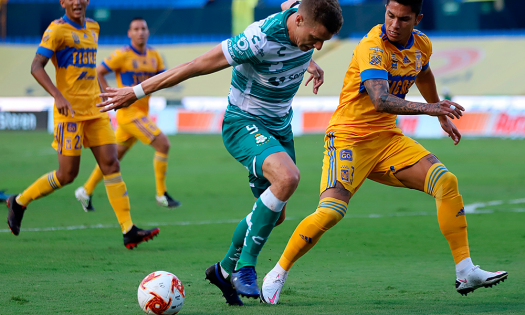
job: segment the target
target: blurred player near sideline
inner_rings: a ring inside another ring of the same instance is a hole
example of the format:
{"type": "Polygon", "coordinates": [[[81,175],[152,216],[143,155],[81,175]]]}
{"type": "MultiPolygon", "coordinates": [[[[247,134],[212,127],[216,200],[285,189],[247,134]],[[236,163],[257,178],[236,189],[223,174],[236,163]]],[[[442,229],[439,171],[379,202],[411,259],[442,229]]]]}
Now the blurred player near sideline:
{"type": "Polygon", "coordinates": [[[349,200],[357,191],[366,178],[388,185],[420,190],[434,197],[436,201],[439,226],[449,244],[456,266],[456,288],[459,293],[466,294],[482,286],[490,286],[504,280],[507,276],[506,271],[486,272],[473,265],[470,255],[467,236],[467,226],[462,198],[458,190],[457,178],[432,154],[415,141],[405,136],[395,125],[396,115],[412,115],[423,114],[437,117],[444,131],[458,144],[461,136],[455,126],[448,118],[461,118],[464,108],[448,100],[440,101],[429,62],[432,51],[431,42],[424,34],[414,28],[424,16],[420,14],[422,0],[388,0],[386,5],[385,24],[375,26],[355,48],[352,59],[345,77],[339,105],[331,118],[325,138],[325,149],[320,191],[320,201],[316,211],[301,222],[292,235],[278,263],[265,277],[261,292],[261,298],[265,303],[276,304],[285,281],[293,264],[317,243],[321,236],[343,218],[347,210],[349,200]],[[428,103],[417,103],[404,100],[409,88],[414,82],[428,103]]]}
{"type": "MultiPolygon", "coordinates": [[[[148,116],[149,106],[149,95],[137,101],[129,107],[119,110],[116,115],[118,124],[118,128],[115,133],[117,143],[118,159],[121,160],[125,154],[135,143],[139,139],[142,143],[151,145],[155,150],[153,162],[156,184],[156,198],[157,204],[164,207],[173,208],[180,206],[180,202],[174,199],[167,193],[166,184],[166,174],[168,163],[168,154],[170,147],[170,143],[167,137],[148,116]]],[[[101,87],[104,91],[108,86],[104,76],[113,71],[115,72],[118,87],[132,86],[138,84],[155,75],[165,71],[164,63],[159,53],[152,48],[147,46],[149,31],[146,21],[141,18],[134,18],[130,23],[128,36],[131,40],[131,44],[115,51],[96,68],[101,87]]],[[[93,211],[92,194],[97,184],[102,180],[103,176],[99,166],[97,165],[86,183],[75,191],[75,196],[81,203],[84,211],[93,211]]]]}
{"type": "Polygon", "coordinates": [[[233,66],[232,81],[222,129],[223,141],[230,154],[248,169],[250,185],[253,193],[257,199],[251,213],[241,221],[235,230],[229,250],[222,261],[211,266],[206,271],[206,278],[220,288],[229,305],[243,305],[238,295],[259,298],[255,269],[257,257],[275,225],[284,220],[285,204],[297,187],[300,175],[295,163],[295,154],[291,122],[292,116],[291,103],[307,71],[312,74],[307,82],[314,78],[314,94],[323,82],[323,72],[312,60],[313,49],[321,49],[324,42],[338,32],[342,24],[342,12],[337,0],[304,0],[298,8],[292,8],[250,25],[239,35],[224,41],[208,52],[192,61],[178,66],[147,80],[133,88],[113,89],[108,88],[109,92],[100,95],[113,98],[96,106],[107,106],[102,111],[125,107],[142,97],[158,90],[178,84],[193,77],[212,73],[233,66]],[[231,283],[226,280],[231,277],[231,283]]]}
{"type": "Polygon", "coordinates": [[[117,153],[115,135],[111,128],[108,115],[99,112],[95,104],[100,101],[100,90],[95,70],[99,28],[98,22],[84,17],[89,0],[61,0],[60,3],[67,13],[63,17],[52,22],[45,32],[41,43],[31,66],[31,72],[39,84],[55,99],[54,120],[54,139],[52,146],[57,150],[59,166],[58,170],[45,174],[20,194],[9,198],[8,203],[9,210],[7,220],[12,233],[18,236],[25,209],[29,203],[51,193],[74,180],[78,174],[82,146],[91,149],[102,171],[108,198],[114,210],[124,235],[124,245],[130,249],[137,246],[140,242],[151,239],[159,233],[159,229],[142,230],[136,227],[131,220],[129,199],[126,186],[122,179],[117,153]],[[45,66],[51,57],[56,70],[56,87],[45,70],[45,66]]]}

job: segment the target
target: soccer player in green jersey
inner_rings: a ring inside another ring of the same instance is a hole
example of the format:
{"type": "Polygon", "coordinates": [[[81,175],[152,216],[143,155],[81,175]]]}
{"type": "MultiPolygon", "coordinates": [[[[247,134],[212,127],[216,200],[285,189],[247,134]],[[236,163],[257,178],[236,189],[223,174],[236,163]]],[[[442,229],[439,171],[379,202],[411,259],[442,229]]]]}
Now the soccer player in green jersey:
{"type": "Polygon", "coordinates": [[[242,305],[238,295],[259,298],[255,269],[257,257],[276,223],[283,220],[285,204],[298,186],[300,175],[295,163],[295,154],[291,122],[293,113],[291,107],[292,100],[302,82],[304,73],[308,71],[311,75],[307,83],[314,79],[313,90],[315,94],[323,82],[323,72],[312,60],[313,49],[321,49],[324,43],[340,30],[343,21],[341,9],[337,0],[303,0],[301,4],[252,24],[242,33],[224,41],[202,56],[153,77],[136,86],[119,89],[109,89],[100,96],[112,98],[97,105],[104,111],[126,107],[137,100],[158,90],[173,86],[193,77],[212,73],[233,66],[231,86],[228,98],[229,104],[225,114],[222,131],[224,144],[231,155],[248,169],[250,186],[254,195],[257,199],[251,213],[239,223],[234,233],[231,245],[224,259],[206,270],[206,278],[220,288],[229,304],[242,305]],[[231,283],[225,281],[231,277],[231,283]]]}

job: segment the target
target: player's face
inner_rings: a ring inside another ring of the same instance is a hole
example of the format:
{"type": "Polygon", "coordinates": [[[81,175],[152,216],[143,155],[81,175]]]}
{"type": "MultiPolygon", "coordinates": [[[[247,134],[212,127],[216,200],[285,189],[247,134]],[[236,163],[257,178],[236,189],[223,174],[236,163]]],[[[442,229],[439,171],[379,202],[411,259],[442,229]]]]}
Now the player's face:
{"type": "Polygon", "coordinates": [[[385,27],[388,38],[391,42],[397,42],[405,46],[411,35],[414,28],[422,19],[423,15],[416,16],[409,5],[402,5],[395,1],[389,1],[391,2],[386,6],[385,21],[385,27]]]}
{"type": "Polygon", "coordinates": [[[85,17],[86,9],[89,3],[89,0],[60,0],[60,4],[65,10],[68,17],[73,20],[77,20],[77,21],[85,17]]]}
{"type": "Polygon", "coordinates": [[[298,47],[303,51],[308,51],[314,48],[320,51],[325,41],[332,39],[333,34],[328,31],[325,26],[320,23],[315,22],[311,22],[306,19],[302,19],[302,18],[302,16],[298,15],[301,19],[297,20],[296,21],[297,28],[295,32],[295,42],[298,47]]]}
{"type": "Polygon", "coordinates": [[[130,27],[128,31],[128,36],[131,40],[131,42],[135,45],[141,46],[145,45],[148,39],[149,35],[149,30],[147,24],[145,20],[134,20],[130,25],[130,27]]]}

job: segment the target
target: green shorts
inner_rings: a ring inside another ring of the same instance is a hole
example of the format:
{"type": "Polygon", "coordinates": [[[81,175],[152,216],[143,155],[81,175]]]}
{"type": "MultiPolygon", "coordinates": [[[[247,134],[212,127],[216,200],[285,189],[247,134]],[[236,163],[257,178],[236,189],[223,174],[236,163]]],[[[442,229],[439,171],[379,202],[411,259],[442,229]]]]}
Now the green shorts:
{"type": "Polygon", "coordinates": [[[264,161],[269,155],[277,152],[284,151],[290,156],[295,164],[295,152],[292,129],[290,124],[277,131],[266,127],[268,124],[256,116],[253,116],[236,108],[236,111],[227,111],[224,118],[222,128],[222,135],[224,144],[229,153],[247,169],[249,173],[249,183],[253,194],[257,198],[270,186],[270,182],[263,176],[262,167],[264,161]]]}

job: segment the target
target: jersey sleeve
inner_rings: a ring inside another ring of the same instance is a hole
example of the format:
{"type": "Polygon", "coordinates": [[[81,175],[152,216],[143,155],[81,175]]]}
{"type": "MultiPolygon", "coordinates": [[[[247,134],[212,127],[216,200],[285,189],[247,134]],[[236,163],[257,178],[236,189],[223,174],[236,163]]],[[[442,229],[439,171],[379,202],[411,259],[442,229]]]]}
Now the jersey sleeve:
{"type": "Polygon", "coordinates": [[[388,72],[386,65],[389,57],[384,48],[382,38],[379,37],[375,38],[365,37],[359,45],[359,47],[356,51],[356,57],[360,72],[361,82],[362,83],[370,79],[383,79],[388,80],[388,72]]]}
{"type": "Polygon", "coordinates": [[[124,58],[124,56],[123,52],[119,49],[116,49],[111,55],[107,57],[103,60],[102,64],[109,72],[117,71],[121,69],[124,58]]]}
{"type": "Polygon", "coordinates": [[[161,73],[165,71],[166,71],[166,67],[163,60],[162,56],[157,52],[156,54],[157,56],[157,74],[161,73]]]}
{"type": "Polygon", "coordinates": [[[45,31],[41,42],[36,52],[37,53],[46,57],[51,58],[55,52],[59,49],[62,44],[62,40],[63,38],[60,34],[60,29],[57,24],[56,25],[54,21],[45,31]]]}
{"type": "Polygon", "coordinates": [[[264,47],[266,44],[266,36],[260,29],[256,22],[247,28],[244,32],[236,36],[226,40],[221,43],[223,53],[231,66],[235,66],[246,63],[254,64],[258,64],[263,61],[264,53],[264,47]]]}

